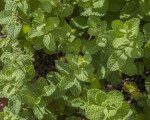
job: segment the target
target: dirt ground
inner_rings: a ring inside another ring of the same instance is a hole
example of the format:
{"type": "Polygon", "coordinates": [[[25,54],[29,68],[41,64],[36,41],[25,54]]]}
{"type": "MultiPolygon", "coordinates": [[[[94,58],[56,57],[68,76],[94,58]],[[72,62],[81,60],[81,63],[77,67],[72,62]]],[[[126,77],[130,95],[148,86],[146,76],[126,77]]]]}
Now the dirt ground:
{"type": "Polygon", "coordinates": [[[6,106],[8,106],[8,99],[4,98],[0,98],[0,112],[3,112],[3,108],[6,106]]]}

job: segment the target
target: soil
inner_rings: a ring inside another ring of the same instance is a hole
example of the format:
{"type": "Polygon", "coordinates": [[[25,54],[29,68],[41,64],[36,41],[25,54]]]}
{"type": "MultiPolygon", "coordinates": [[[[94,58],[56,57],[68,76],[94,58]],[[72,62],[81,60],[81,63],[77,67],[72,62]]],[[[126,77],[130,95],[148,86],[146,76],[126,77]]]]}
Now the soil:
{"type": "Polygon", "coordinates": [[[3,112],[3,108],[6,106],[8,106],[8,99],[4,98],[0,98],[0,112],[3,112]]]}
{"type": "Polygon", "coordinates": [[[51,71],[57,71],[55,67],[55,63],[58,59],[59,58],[62,56],[62,53],[58,53],[50,55],[45,53],[44,50],[38,50],[40,51],[35,51],[35,56],[34,56],[35,58],[35,62],[33,63],[35,68],[35,70],[38,75],[38,76],[42,77],[46,77],[47,73],[49,73],[51,71]]]}

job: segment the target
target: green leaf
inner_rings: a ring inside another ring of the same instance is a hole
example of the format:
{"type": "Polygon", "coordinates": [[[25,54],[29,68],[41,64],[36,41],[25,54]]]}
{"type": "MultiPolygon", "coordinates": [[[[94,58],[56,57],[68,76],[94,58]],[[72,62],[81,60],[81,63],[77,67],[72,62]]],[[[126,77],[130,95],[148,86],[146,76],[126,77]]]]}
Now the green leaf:
{"type": "MultiPolygon", "coordinates": [[[[143,64],[140,66],[143,66],[147,69],[145,70],[150,70],[150,64],[149,60],[150,60],[149,58],[143,58],[143,64]]],[[[142,69],[143,69],[143,67],[141,67],[142,69]]],[[[143,71],[143,70],[142,70],[142,71],[143,71]]]]}
{"type": "Polygon", "coordinates": [[[90,64],[92,60],[92,57],[89,55],[84,55],[83,57],[81,56],[78,57],[78,62],[79,66],[86,66],[90,64]]]}
{"type": "Polygon", "coordinates": [[[108,68],[107,70],[107,62],[108,58],[106,54],[103,54],[97,58],[97,55],[95,59],[95,57],[92,59],[97,61],[97,63],[96,62],[93,62],[97,64],[94,65],[97,67],[97,72],[98,76],[100,79],[104,79],[106,76],[107,78],[107,76],[109,73],[110,72],[108,68]],[[99,61],[100,57],[103,57],[102,61],[99,61]]]}
{"type": "Polygon", "coordinates": [[[74,26],[77,28],[81,29],[85,29],[89,26],[87,26],[87,21],[86,23],[87,19],[86,17],[82,17],[78,16],[78,17],[73,18],[72,17],[71,22],[73,25],[74,26]]]}
{"type": "Polygon", "coordinates": [[[107,80],[110,84],[114,85],[117,85],[121,83],[122,82],[122,78],[120,73],[117,71],[113,72],[112,72],[107,76],[107,80]]]}
{"type": "Polygon", "coordinates": [[[54,92],[56,89],[56,87],[52,85],[48,85],[50,86],[45,86],[43,89],[44,96],[50,96],[53,92],[54,94],[54,92]]]}
{"type": "Polygon", "coordinates": [[[15,87],[11,86],[9,84],[7,85],[4,87],[3,86],[3,90],[2,90],[5,97],[5,98],[9,98],[15,95],[15,87]]]}
{"type": "Polygon", "coordinates": [[[83,81],[87,81],[89,76],[88,71],[87,70],[83,68],[79,68],[78,70],[74,71],[74,74],[78,80],[83,81]]]}
{"type": "Polygon", "coordinates": [[[23,24],[22,26],[22,30],[24,34],[27,34],[29,32],[30,28],[31,27],[27,24],[23,24]]]}
{"type": "Polygon", "coordinates": [[[17,4],[15,1],[8,1],[10,2],[6,2],[5,6],[5,10],[9,10],[14,12],[15,10],[16,12],[17,4]]]}
{"type": "Polygon", "coordinates": [[[40,120],[42,120],[44,116],[45,112],[45,108],[43,107],[42,107],[37,106],[33,107],[33,112],[36,117],[40,120]]]}
{"type": "Polygon", "coordinates": [[[149,43],[145,45],[144,48],[144,57],[146,58],[150,58],[150,47],[149,43]]]}
{"type": "Polygon", "coordinates": [[[55,51],[56,47],[55,38],[54,39],[53,35],[49,34],[50,35],[45,35],[43,38],[43,43],[47,50],[48,49],[50,51],[55,51]]]}
{"type": "Polygon", "coordinates": [[[142,75],[144,71],[144,66],[143,62],[137,61],[135,62],[137,69],[137,73],[138,75],[142,75]]]}
{"type": "Polygon", "coordinates": [[[93,74],[94,70],[94,66],[91,64],[88,65],[82,68],[86,70],[89,76],[93,74]]]}
{"type": "Polygon", "coordinates": [[[144,35],[140,32],[139,32],[137,37],[130,42],[131,47],[132,46],[136,45],[138,47],[142,47],[145,40],[144,35]]]}
{"type": "Polygon", "coordinates": [[[44,19],[44,15],[43,11],[39,8],[38,8],[34,11],[33,15],[34,19],[34,21],[38,23],[42,23],[44,19]]]}
{"type": "Polygon", "coordinates": [[[129,104],[127,102],[123,102],[122,106],[118,109],[117,113],[118,117],[116,118],[121,117],[122,119],[128,115],[130,108],[129,104]]]}
{"type": "Polygon", "coordinates": [[[148,93],[150,93],[150,77],[147,77],[145,81],[145,87],[148,93]]]}
{"type": "Polygon", "coordinates": [[[59,84],[59,87],[64,90],[66,90],[72,87],[75,83],[76,78],[72,75],[68,75],[64,77],[63,77],[59,84]]]}
{"type": "Polygon", "coordinates": [[[76,79],[74,84],[70,89],[71,94],[75,96],[76,97],[77,97],[81,94],[81,90],[82,90],[80,82],[77,80],[76,79]]]}
{"type": "Polygon", "coordinates": [[[58,27],[58,26],[60,22],[60,21],[58,17],[51,17],[47,18],[45,22],[46,24],[46,29],[47,31],[51,31],[58,27]]]}
{"type": "MultiPolygon", "coordinates": [[[[108,118],[108,120],[115,120],[110,118],[112,118],[112,117],[116,115],[117,111],[116,108],[113,107],[113,108],[110,107],[109,109],[105,109],[104,114],[105,114],[105,118],[108,118]]],[[[108,105],[108,103],[105,104],[108,105]]]]}
{"type": "Polygon", "coordinates": [[[25,110],[21,112],[20,111],[19,118],[20,116],[20,120],[24,120],[29,119],[30,115],[30,112],[27,110],[25,110]]]}
{"type": "Polygon", "coordinates": [[[51,32],[57,41],[65,40],[63,39],[69,37],[70,34],[70,30],[69,29],[65,30],[64,28],[57,28],[52,31],[51,32]]]}
{"type": "Polygon", "coordinates": [[[16,17],[12,15],[13,14],[9,11],[1,11],[0,14],[0,24],[4,24],[13,23],[16,19],[16,17]]]}
{"type": "Polygon", "coordinates": [[[129,76],[132,76],[137,74],[137,68],[133,60],[131,59],[127,59],[126,63],[125,63],[121,69],[121,71],[125,74],[129,76]]]}
{"type": "Polygon", "coordinates": [[[70,68],[69,64],[68,64],[64,62],[57,62],[56,65],[56,67],[59,71],[60,72],[64,74],[70,74],[72,71],[70,68]]]}
{"type": "Polygon", "coordinates": [[[69,64],[72,69],[76,69],[78,66],[77,56],[75,56],[72,54],[66,54],[65,57],[67,60],[69,64]]]}
{"type": "Polygon", "coordinates": [[[93,88],[97,89],[101,87],[101,85],[99,81],[99,76],[98,78],[97,74],[92,74],[91,76],[90,74],[89,80],[91,88],[93,88]]]}
{"type": "Polygon", "coordinates": [[[150,10],[149,9],[150,5],[149,0],[142,0],[139,2],[139,6],[140,8],[143,12],[145,14],[148,16],[150,16],[150,10]]]}
{"type": "Polygon", "coordinates": [[[105,30],[101,30],[106,28],[107,27],[103,28],[99,27],[101,28],[89,28],[88,30],[88,34],[95,36],[101,35],[105,30]]]}
{"type": "Polygon", "coordinates": [[[147,101],[147,105],[150,106],[150,95],[148,95],[147,101]]]}
{"type": "Polygon", "coordinates": [[[120,50],[117,50],[112,53],[112,54],[109,58],[107,63],[107,67],[112,71],[115,71],[120,69],[125,63],[127,59],[127,57],[124,53],[124,52],[120,50]]]}
{"type": "Polygon", "coordinates": [[[33,105],[37,104],[41,101],[40,100],[37,96],[37,92],[36,94],[32,89],[32,91],[26,86],[24,86],[20,91],[19,95],[18,93],[18,98],[21,102],[26,104],[33,105]]]}
{"type": "Polygon", "coordinates": [[[19,100],[15,97],[14,97],[10,99],[9,100],[9,107],[11,111],[15,114],[19,114],[19,113],[21,109],[21,101],[19,100]]]}
{"type": "Polygon", "coordinates": [[[134,46],[135,47],[127,47],[125,48],[125,52],[129,57],[134,58],[138,58],[143,57],[144,53],[143,49],[142,48],[138,48],[134,46]]]}
{"type": "Polygon", "coordinates": [[[123,86],[124,91],[131,93],[137,90],[137,86],[135,82],[126,82],[123,86]]]}
{"type": "Polygon", "coordinates": [[[89,91],[88,89],[87,95],[88,103],[90,104],[94,104],[96,102],[95,99],[97,92],[101,91],[98,89],[90,89],[89,91]]]}
{"type": "Polygon", "coordinates": [[[105,92],[101,91],[100,91],[96,93],[95,100],[96,104],[100,106],[104,106],[103,105],[107,98],[107,94],[105,92]]]}
{"type": "Polygon", "coordinates": [[[81,118],[74,116],[70,116],[65,119],[66,120],[83,120],[81,118]]]}
{"type": "Polygon", "coordinates": [[[87,65],[91,63],[92,59],[93,58],[89,55],[84,55],[82,59],[82,63],[87,65]]]}
{"type": "Polygon", "coordinates": [[[4,116],[4,112],[0,112],[0,118],[3,119],[4,119],[5,115],[4,116]]]}
{"type": "Polygon", "coordinates": [[[115,118],[120,119],[118,120],[125,119],[127,117],[129,112],[130,108],[129,104],[126,102],[122,102],[124,103],[120,106],[115,115],[110,117],[110,119],[115,120],[115,118]]]}
{"type": "Polygon", "coordinates": [[[86,117],[91,120],[103,120],[105,115],[104,114],[104,108],[100,106],[92,105],[88,106],[88,108],[86,110],[86,117]]]}
{"type": "Polygon", "coordinates": [[[114,12],[118,12],[123,8],[124,2],[125,1],[115,0],[108,0],[109,4],[108,11],[114,12]]]}
{"type": "Polygon", "coordinates": [[[123,25],[124,23],[122,21],[118,20],[114,20],[111,25],[113,29],[115,32],[116,33],[119,35],[122,35],[122,31],[121,33],[120,29],[123,29],[123,25]]]}
{"type": "Polygon", "coordinates": [[[96,40],[96,44],[101,47],[105,47],[107,43],[107,39],[106,36],[102,35],[103,36],[98,36],[96,40]]]}
{"type": "Polygon", "coordinates": [[[94,16],[90,16],[87,21],[88,26],[91,27],[96,28],[99,27],[97,26],[101,24],[101,20],[97,17],[94,16]]]}
{"type": "Polygon", "coordinates": [[[149,39],[150,37],[150,23],[146,23],[143,28],[143,31],[147,38],[149,39]]]}
{"type": "Polygon", "coordinates": [[[144,120],[147,120],[148,119],[147,115],[140,113],[142,114],[137,114],[135,117],[136,120],[142,120],[140,119],[144,120]]]}
{"type": "Polygon", "coordinates": [[[44,35],[44,33],[42,29],[45,25],[46,24],[42,24],[38,26],[35,26],[31,27],[31,28],[28,33],[28,37],[30,38],[39,37],[43,35],[44,35]]]}
{"type": "Polygon", "coordinates": [[[88,0],[89,1],[84,1],[80,0],[79,5],[80,6],[84,7],[83,10],[80,11],[80,15],[83,16],[104,16],[106,13],[108,6],[108,0],[99,0],[101,1],[97,0],[92,2],[88,0]]]}
{"type": "Polygon", "coordinates": [[[109,92],[108,95],[108,99],[107,97],[108,103],[111,107],[116,107],[117,108],[121,106],[123,102],[124,97],[123,96],[121,92],[116,90],[109,92]]]}
{"type": "MultiPolygon", "coordinates": [[[[18,7],[20,10],[19,11],[20,13],[24,14],[24,17],[22,18],[27,19],[25,18],[29,12],[29,4],[27,3],[27,1],[21,1],[18,3],[18,7]]],[[[38,3],[38,2],[37,2],[38,3]]],[[[28,18],[27,18],[28,19],[28,18]]]]}
{"type": "Polygon", "coordinates": [[[47,13],[51,13],[52,11],[52,6],[50,1],[44,1],[44,2],[40,4],[40,7],[46,11],[47,13]]]}
{"type": "Polygon", "coordinates": [[[71,101],[71,105],[74,107],[80,107],[84,106],[84,101],[80,98],[76,98],[71,101]]]}
{"type": "Polygon", "coordinates": [[[2,1],[1,2],[0,7],[0,11],[4,10],[5,2],[4,0],[2,1]]]}
{"type": "Polygon", "coordinates": [[[96,8],[102,8],[104,6],[105,2],[108,2],[106,0],[103,0],[99,1],[94,1],[93,3],[93,7],[96,8]],[[101,4],[98,4],[99,3],[101,4]]]}
{"type": "Polygon", "coordinates": [[[144,16],[144,14],[142,10],[140,9],[139,4],[139,0],[131,0],[127,2],[126,3],[122,9],[120,14],[120,18],[123,19],[127,20],[134,17],[142,19],[144,16]]]}
{"type": "Polygon", "coordinates": [[[25,79],[25,74],[22,70],[18,69],[16,70],[12,73],[12,78],[15,78],[15,81],[18,82],[18,81],[21,82],[25,79]]]}
{"type": "Polygon", "coordinates": [[[51,72],[47,74],[47,81],[52,85],[57,85],[62,78],[62,76],[57,72],[51,72]]]}
{"type": "Polygon", "coordinates": [[[81,7],[91,7],[92,6],[92,2],[89,2],[89,0],[77,0],[77,4],[81,7]]]}
{"type": "Polygon", "coordinates": [[[107,25],[106,21],[101,21],[98,17],[92,16],[91,15],[88,19],[87,23],[89,27],[88,32],[90,35],[97,36],[103,34],[106,30],[107,25]]]}
{"type": "Polygon", "coordinates": [[[82,52],[85,54],[93,55],[97,53],[100,49],[100,47],[96,45],[96,40],[90,40],[92,41],[87,41],[83,46],[82,52]]]}
{"type": "Polygon", "coordinates": [[[73,9],[75,9],[69,4],[63,4],[63,6],[59,7],[59,11],[58,9],[59,13],[58,15],[61,17],[65,17],[69,16],[73,13],[73,9]]]}
{"type": "Polygon", "coordinates": [[[124,37],[120,38],[118,38],[114,39],[113,43],[113,47],[116,48],[118,48],[129,44],[129,40],[124,37]]]}
{"type": "MultiPolygon", "coordinates": [[[[68,83],[67,84],[65,82],[63,86],[63,88],[60,88],[60,85],[58,84],[56,85],[56,89],[55,92],[53,93],[53,97],[54,99],[64,98],[64,99],[67,99],[67,96],[65,94],[67,93],[67,90],[62,89],[64,88],[64,86],[67,86],[68,85],[68,83]],[[66,85],[65,84],[66,84],[66,85]]],[[[73,85],[70,84],[71,86],[70,87],[73,85]]],[[[60,83],[61,84],[61,83],[60,83]]]]}
{"type": "Polygon", "coordinates": [[[36,84],[39,89],[44,89],[42,88],[48,85],[46,79],[43,77],[39,77],[36,81],[35,86],[36,84]]]}
{"type": "MultiPolygon", "coordinates": [[[[73,48],[74,54],[78,55],[81,50],[81,39],[76,39],[73,43],[73,48]]],[[[75,36],[72,37],[75,38],[75,36]]]]}
{"type": "Polygon", "coordinates": [[[124,29],[127,31],[127,37],[130,39],[134,39],[138,36],[139,30],[140,19],[136,18],[133,18],[129,20],[124,23],[123,28],[124,29]]]}
{"type": "Polygon", "coordinates": [[[34,44],[34,48],[37,50],[40,50],[44,48],[43,40],[43,36],[40,37],[39,37],[35,40],[34,44]]]}

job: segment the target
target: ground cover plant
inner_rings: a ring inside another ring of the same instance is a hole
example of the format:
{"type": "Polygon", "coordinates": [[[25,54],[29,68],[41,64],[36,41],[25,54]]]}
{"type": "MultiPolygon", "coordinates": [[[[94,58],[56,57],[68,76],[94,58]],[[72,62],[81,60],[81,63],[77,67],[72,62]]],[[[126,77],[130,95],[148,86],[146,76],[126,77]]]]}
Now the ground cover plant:
{"type": "Polygon", "coordinates": [[[150,120],[150,0],[0,0],[0,112],[0,120],[150,120]]]}

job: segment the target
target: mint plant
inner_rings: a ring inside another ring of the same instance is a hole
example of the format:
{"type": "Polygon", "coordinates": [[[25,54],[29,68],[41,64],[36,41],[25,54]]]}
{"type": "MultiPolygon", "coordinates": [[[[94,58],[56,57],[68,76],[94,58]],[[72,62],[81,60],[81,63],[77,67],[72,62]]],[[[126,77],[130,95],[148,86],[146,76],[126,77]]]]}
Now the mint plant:
{"type": "Polygon", "coordinates": [[[0,3],[0,105],[2,98],[8,100],[8,105],[1,107],[0,116],[0,120],[149,120],[150,118],[150,32],[150,0],[62,0],[1,0],[0,3]]]}

